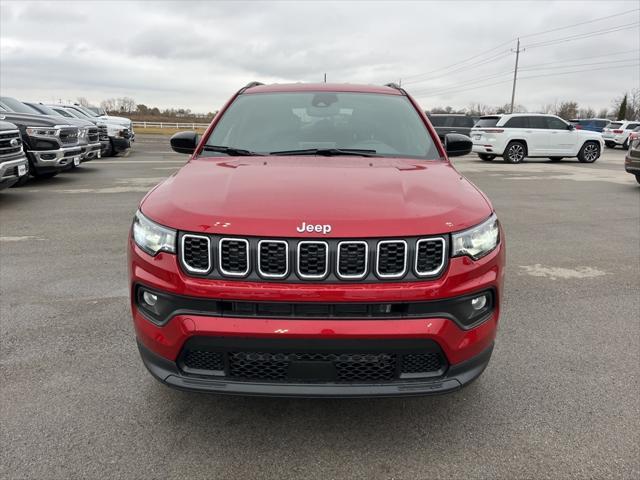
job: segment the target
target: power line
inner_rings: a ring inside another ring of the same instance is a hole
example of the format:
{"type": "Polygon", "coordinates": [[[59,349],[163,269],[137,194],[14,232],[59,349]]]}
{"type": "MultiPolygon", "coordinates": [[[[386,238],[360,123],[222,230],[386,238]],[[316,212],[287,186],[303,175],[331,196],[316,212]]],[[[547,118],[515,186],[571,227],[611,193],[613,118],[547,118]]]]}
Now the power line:
{"type": "Polygon", "coordinates": [[[540,63],[531,65],[528,66],[531,67],[561,63],[572,62],[582,60],[587,60],[604,57],[610,57],[622,55],[630,53],[640,52],[640,49],[632,49],[634,50],[620,51],[622,52],[607,53],[599,55],[592,55],[584,57],[580,57],[568,59],[563,59],[551,62],[540,63]]]}
{"type": "Polygon", "coordinates": [[[540,32],[520,36],[520,38],[528,38],[533,36],[537,36],[553,32],[571,28],[587,24],[595,23],[603,20],[625,15],[634,12],[640,11],[640,7],[615,14],[599,18],[570,25],[556,28],[540,32]]]}
{"type": "Polygon", "coordinates": [[[530,49],[554,45],[560,43],[562,43],[594,37],[629,29],[638,28],[640,25],[639,21],[627,24],[619,25],[614,27],[610,27],[606,29],[598,30],[591,32],[586,32],[581,34],[577,34],[569,36],[531,44],[526,47],[530,49]]]}
{"type": "Polygon", "coordinates": [[[520,69],[523,71],[530,71],[547,70],[562,69],[571,68],[583,66],[595,66],[616,63],[626,62],[633,61],[637,61],[637,57],[617,60],[607,61],[589,63],[571,64],[547,67],[535,68],[528,67],[520,69]]]}
{"type": "MultiPolygon", "coordinates": [[[[631,67],[640,66],[640,63],[636,62],[627,65],[611,66],[599,68],[595,68],[583,69],[565,72],[559,72],[521,77],[520,80],[523,80],[535,78],[550,77],[576,73],[588,72],[600,70],[608,70],[631,67]]],[[[512,82],[508,79],[501,81],[487,84],[479,85],[473,87],[458,89],[446,90],[437,90],[428,95],[423,95],[421,96],[432,97],[444,94],[449,94],[472,90],[503,84],[512,82]]],[[[418,91],[416,95],[421,95],[418,91]]]]}
{"type": "MultiPolygon", "coordinates": [[[[444,67],[417,74],[410,75],[402,77],[406,80],[410,79],[404,84],[417,83],[417,80],[410,80],[412,79],[422,78],[432,76],[433,73],[442,72],[449,70],[454,67],[462,65],[474,60],[477,60],[498,49],[513,42],[515,38],[509,40],[494,47],[444,67]]],[[[558,31],[574,28],[583,25],[590,24],[632,13],[640,10],[638,8],[629,10],[610,15],[605,16],[590,20],[552,29],[519,36],[521,38],[528,38],[558,31]]],[[[538,42],[535,48],[554,44],[549,42],[571,41],[570,40],[548,39],[550,40],[538,42]]],[[[611,32],[592,34],[595,32],[587,32],[579,35],[590,35],[583,38],[587,38],[611,32]]],[[[451,72],[438,75],[441,77],[464,69],[464,67],[451,72]]],[[[621,28],[623,29],[611,31],[620,31],[628,28],[621,28]]],[[[482,62],[486,61],[486,58],[480,61],[482,62]]]]}

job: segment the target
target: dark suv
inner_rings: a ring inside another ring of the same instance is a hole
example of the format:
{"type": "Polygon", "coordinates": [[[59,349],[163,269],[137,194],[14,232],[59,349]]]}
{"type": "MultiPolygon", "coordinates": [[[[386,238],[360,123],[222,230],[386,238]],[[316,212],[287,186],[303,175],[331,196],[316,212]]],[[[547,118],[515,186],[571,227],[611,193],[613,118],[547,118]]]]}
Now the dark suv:
{"type": "Polygon", "coordinates": [[[428,117],[436,131],[441,141],[444,141],[445,135],[451,133],[456,133],[468,136],[470,135],[471,128],[473,127],[475,122],[473,118],[469,116],[461,114],[428,114],[428,117]]]}

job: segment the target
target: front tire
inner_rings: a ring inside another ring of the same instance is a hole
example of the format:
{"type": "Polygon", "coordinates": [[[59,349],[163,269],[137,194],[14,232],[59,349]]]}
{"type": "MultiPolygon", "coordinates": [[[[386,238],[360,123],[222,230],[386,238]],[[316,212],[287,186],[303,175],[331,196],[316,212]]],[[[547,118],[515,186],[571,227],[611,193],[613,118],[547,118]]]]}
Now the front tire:
{"type": "Polygon", "coordinates": [[[496,155],[482,154],[478,154],[479,158],[484,161],[491,161],[495,159],[496,155]]]}
{"type": "Polygon", "coordinates": [[[514,164],[522,162],[526,156],[526,146],[523,142],[517,141],[511,141],[507,146],[504,153],[504,161],[508,163],[512,163],[514,164]]]}
{"type": "Polygon", "coordinates": [[[40,179],[49,179],[55,177],[60,172],[55,171],[53,172],[39,173],[35,171],[32,174],[35,178],[40,179]]]}
{"type": "Polygon", "coordinates": [[[552,161],[550,162],[559,162],[564,158],[562,157],[550,157],[548,158],[552,161]]]}
{"type": "Polygon", "coordinates": [[[629,146],[629,139],[628,137],[622,145],[622,147],[624,150],[628,150],[629,146]]]}
{"type": "Polygon", "coordinates": [[[640,184],[640,174],[636,174],[635,176],[638,183],[640,184]]]}
{"type": "Polygon", "coordinates": [[[582,163],[593,163],[599,158],[600,154],[600,145],[596,142],[590,141],[585,143],[578,154],[578,160],[582,163]]]}
{"type": "Polygon", "coordinates": [[[612,148],[612,149],[616,147],[616,146],[615,142],[608,141],[606,142],[605,143],[606,147],[611,148],[612,148]]]}

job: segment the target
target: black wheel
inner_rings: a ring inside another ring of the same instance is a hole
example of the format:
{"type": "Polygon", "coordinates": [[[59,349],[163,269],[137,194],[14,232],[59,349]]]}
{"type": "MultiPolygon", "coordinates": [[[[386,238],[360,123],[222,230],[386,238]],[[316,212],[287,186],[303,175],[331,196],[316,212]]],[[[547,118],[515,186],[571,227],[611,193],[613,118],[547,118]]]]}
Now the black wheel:
{"type": "Polygon", "coordinates": [[[15,188],[20,187],[28,183],[30,174],[29,176],[28,172],[27,174],[21,177],[20,178],[11,188],[15,188]]]}
{"type": "Polygon", "coordinates": [[[593,163],[599,158],[600,154],[600,145],[596,142],[590,141],[585,143],[581,149],[578,154],[578,160],[582,163],[593,163]]]}
{"type": "Polygon", "coordinates": [[[496,157],[495,155],[485,154],[478,154],[479,158],[484,161],[492,161],[496,157]]]}
{"type": "Polygon", "coordinates": [[[549,157],[552,162],[558,162],[562,160],[564,158],[562,157],[549,157]]]}
{"type": "Polygon", "coordinates": [[[606,147],[611,148],[615,148],[616,146],[615,142],[612,142],[609,141],[605,142],[606,147]]]}
{"type": "Polygon", "coordinates": [[[504,161],[508,163],[521,163],[527,155],[526,146],[523,142],[517,141],[511,141],[508,145],[504,153],[504,161]]]}
{"type": "Polygon", "coordinates": [[[628,150],[629,146],[629,139],[628,137],[622,145],[622,147],[624,150],[628,150]]]}
{"type": "Polygon", "coordinates": [[[635,176],[638,183],[640,184],[640,174],[636,174],[635,176]]]}

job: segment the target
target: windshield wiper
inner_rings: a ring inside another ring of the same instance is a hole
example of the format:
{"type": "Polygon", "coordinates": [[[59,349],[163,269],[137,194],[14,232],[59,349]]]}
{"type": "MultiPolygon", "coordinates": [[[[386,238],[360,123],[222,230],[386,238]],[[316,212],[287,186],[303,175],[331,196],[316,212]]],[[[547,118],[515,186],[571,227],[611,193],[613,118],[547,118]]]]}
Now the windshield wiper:
{"type": "Polygon", "coordinates": [[[359,149],[326,148],[312,148],[310,149],[291,150],[270,152],[270,155],[310,155],[333,156],[349,155],[369,157],[376,156],[377,150],[359,149]]]}
{"type": "Polygon", "coordinates": [[[231,156],[263,156],[264,154],[259,153],[244,149],[236,148],[235,147],[219,146],[205,145],[203,148],[204,151],[211,151],[215,152],[224,153],[231,156]]]}

